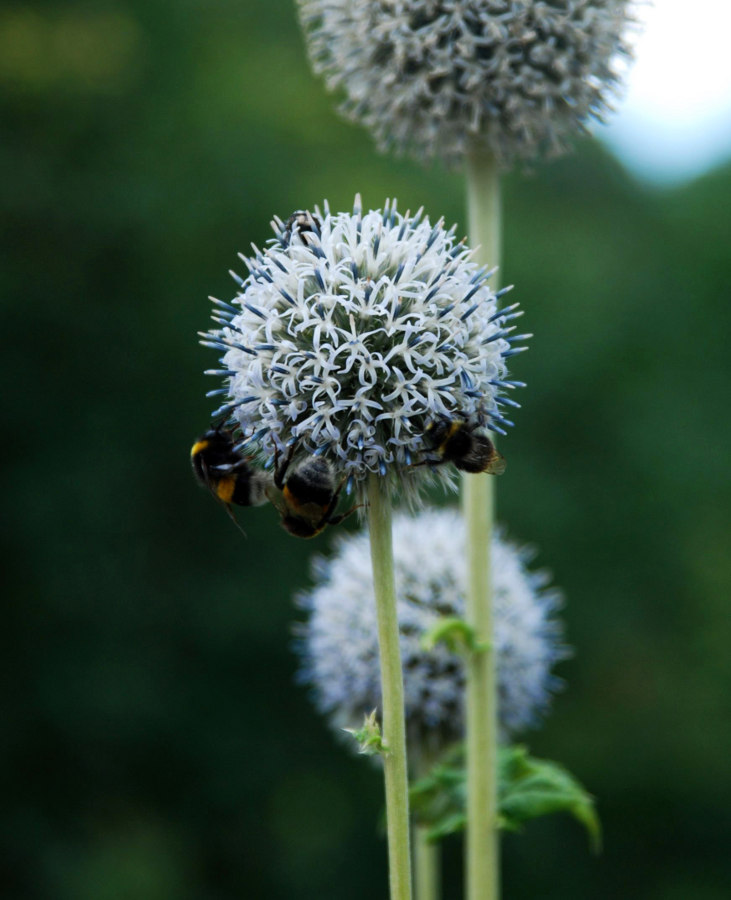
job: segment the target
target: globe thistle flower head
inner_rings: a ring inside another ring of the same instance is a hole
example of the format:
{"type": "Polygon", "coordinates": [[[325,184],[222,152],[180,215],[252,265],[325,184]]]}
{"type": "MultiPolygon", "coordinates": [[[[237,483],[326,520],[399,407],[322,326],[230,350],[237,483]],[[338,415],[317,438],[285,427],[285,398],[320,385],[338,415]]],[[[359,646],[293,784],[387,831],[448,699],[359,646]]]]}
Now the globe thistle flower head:
{"type": "MultiPolygon", "coordinates": [[[[404,684],[407,731],[415,745],[437,750],[462,737],[464,720],[463,701],[465,677],[463,659],[441,643],[426,651],[420,639],[444,617],[463,617],[466,591],[465,529],[462,517],[454,510],[425,511],[413,518],[402,514],[394,517],[394,560],[404,684]]],[[[336,730],[360,726],[364,715],[380,705],[380,679],[376,616],[367,534],[341,536],[331,558],[316,557],[313,566],[315,586],[297,599],[310,615],[300,628],[297,646],[302,659],[300,679],[312,687],[315,701],[336,730]]],[[[497,534],[492,543],[492,573],[494,589],[494,621],[497,664],[499,725],[503,740],[536,723],[547,708],[551,694],[560,682],[551,672],[553,664],[568,655],[562,640],[562,625],[553,615],[560,603],[558,591],[547,588],[548,574],[527,569],[531,553],[497,534]]]]}
{"type": "Polygon", "coordinates": [[[630,54],[622,35],[630,19],[631,0],[297,0],[313,68],[324,76],[328,87],[345,95],[341,112],[368,127],[380,147],[426,160],[438,156],[453,164],[460,161],[471,142],[486,148],[504,165],[541,155],[555,155],[565,150],[567,138],[584,130],[588,119],[603,117],[618,86],[617,56],[630,54]]]}
{"type": "MultiPolygon", "coordinates": [[[[239,292],[230,303],[215,300],[217,327],[203,335],[203,343],[222,351],[221,367],[208,373],[225,378],[226,386],[210,393],[226,395],[226,402],[213,416],[229,417],[241,435],[238,446],[267,466],[286,455],[293,459],[322,456],[340,480],[361,490],[369,473],[384,475],[412,501],[430,467],[416,462],[437,462],[428,437],[429,425],[442,418],[457,418],[473,428],[499,431],[512,423],[501,410],[519,405],[505,394],[521,383],[507,379],[507,358],[526,349],[514,343],[530,335],[513,335],[517,304],[500,310],[498,294],[488,286],[490,273],[473,262],[471,251],[439,222],[432,224],[422,213],[399,215],[395,204],[363,214],[357,197],[353,213],[331,213],[327,205],[312,212],[298,211],[285,222],[273,220],[275,238],[245,261],[250,274],[244,279],[237,277],[239,292]]],[[[444,480],[449,480],[448,465],[433,470],[444,480]]]]}

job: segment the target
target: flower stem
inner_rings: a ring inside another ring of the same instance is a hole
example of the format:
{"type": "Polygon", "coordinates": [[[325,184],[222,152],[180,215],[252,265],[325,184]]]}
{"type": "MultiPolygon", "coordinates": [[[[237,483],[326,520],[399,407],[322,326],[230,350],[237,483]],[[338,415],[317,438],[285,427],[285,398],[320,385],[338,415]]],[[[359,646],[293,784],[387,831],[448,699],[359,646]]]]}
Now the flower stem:
{"type": "MultiPolygon", "coordinates": [[[[430,828],[414,823],[413,833],[414,878],[415,900],[439,900],[440,894],[441,870],[441,847],[439,842],[429,841],[427,837],[430,828]]],[[[434,755],[426,752],[424,748],[412,748],[410,759],[416,778],[420,779],[429,775],[435,759],[434,755]]]]}
{"type": "Polygon", "coordinates": [[[438,842],[432,842],[427,839],[428,828],[416,825],[414,829],[414,842],[415,896],[416,900],[438,900],[440,893],[440,846],[438,842]]]}
{"type": "Polygon", "coordinates": [[[368,518],[377,615],[382,689],[382,737],[387,750],[383,759],[384,766],[390,887],[390,900],[411,900],[411,865],[409,839],[409,816],[403,685],[394,577],[391,524],[391,505],[384,480],[373,473],[368,482],[368,518]]]}
{"type": "MultiPolygon", "coordinates": [[[[475,632],[476,639],[487,647],[484,651],[471,654],[467,667],[466,708],[467,811],[466,848],[466,879],[468,900],[495,900],[499,895],[499,847],[497,825],[497,693],[493,639],[493,611],[490,552],[494,515],[494,481],[492,475],[468,475],[463,477],[463,507],[467,528],[468,583],[466,617],[475,632]]],[[[467,198],[470,244],[479,247],[475,260],[491,267],[500,264],[500,197],[498,171],[495,160],[489,154],[473,151],[467,158],[467,198]]]]}

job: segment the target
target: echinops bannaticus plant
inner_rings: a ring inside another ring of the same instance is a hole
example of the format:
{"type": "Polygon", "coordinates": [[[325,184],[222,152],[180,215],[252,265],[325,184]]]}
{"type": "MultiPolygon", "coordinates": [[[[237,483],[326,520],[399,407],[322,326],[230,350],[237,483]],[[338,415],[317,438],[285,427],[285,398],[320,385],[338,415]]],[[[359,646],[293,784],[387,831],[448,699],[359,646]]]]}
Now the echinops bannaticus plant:
{"type": "Polygon", "coordinates": [[[437,157],[452,163],[459,162],[471,146],[489,151],[504,167],[516,160],[560,154],[571,136],[584,131],[591,118],[600,119],[610,107],[619,81],[618,57],[630,53],[624,36],[632,17],[630,0],[297,0],[314,70],[324,76],[327,86],[343,96],[341,111],[370,129],[379,148],[428,160],[437,157]]]}
{"type": "MultiPolygon", "coordinates": [[[[497,268],[501,260],[501,211],[499,173],[522,161],[555,156],[566,150],[573,136],[584,133],[592,119],[602,120],[618,90],[622,57],[630,56],[626,35],[634,21],[634,0],[297,0],[312,66],[342,99],[341,112],[369,129],[380,150],[466,168],[469,243],[476,248],[476,261],[497,268]]],[[[468,900],[495,900],[499,891],[499,856],[497,838],[496,744],[497,740],[495,663],[489,650],[469,663],[466,694],[468,795],[469,800],[466,863],[468,900]]],[[[483,645],[489,647],[492,639],[492,607],[489,562],[481,548],[489,542],[494,516],[493,481],[468,475],[462,481],[463,507],[466,520],[469,570],[466,619],[483,645]]]]}
{"type": "MultiPolygon", "coordinates": [[[[466,169],[469,237],[479,262],[496,268],[500,264],[501,244],[499,173],[519,162],[557,155],[566,149],[572,136],[585,132],[591,118],[602,119],[619,85],[619,60],[630,53],[624,36],[633,20],[633,0],[297,0],[312,66],[342,98],[341,111],[370,130],[380,150],[410,155],[426,162],[436,158],[466,169]]],[[[490,650],[470,660],[466,690],[468,805],[466,868],[468,900],[495,900],[499,891],[499,855],[497,841],[497,735],[495,661],[490,650]]],[[[489,561],[481,548],[489,543],[494,515],[494,490],[491,480],[467,475],[463,480],[463,507],[466,520],[469,570],[466,619],[483,646],[491,647],[493,625],[489,561]]]]}
{"type": "MultiPolygon", "coordinates": [[[[517,304],[500,309],[500,295],[487,284],[492,273],[472,260],[472,251],[439,221],[432,223],[422,213],[399,215],[395,203],[364,213],[358,196],[352,213],[331,213],[327,205],[273,221],[274,237],[244,261],[249,271],[232,302],[215,300],[214,327],[201,342],[221,352],[221,368],[208,371],[226,383],[209,393],[225,397],[224,405],[213,414],[221,423],[192,446],[194,472],[226,506],[236,502],[236,472],[271,469],[271,482],[264,484],[264,495],[279,509],[285,529],[298,537],[312,537],[344,517],[336,514],[341,489],[354,490],[368,517],[382,691],[382,720],[372,738],[383,756],[391,900],[411,898],[407,761],[402,679],[391,539],[391,499],[395,490],[413,502],[432,473],[449,483],[452,465],[499,474],[503,465],[487,434],[512,424],[502,410],[519,405],[505,395],[521,383],[508,379],[507,359],[527,348],[516,343],[530,335],[513,335],[517,304]],[[214,446],[220,448],[226,463],[210,477],[205,466],[214,446]]],[[[244,506],[261,496],[246,490],[244,506]]]]}

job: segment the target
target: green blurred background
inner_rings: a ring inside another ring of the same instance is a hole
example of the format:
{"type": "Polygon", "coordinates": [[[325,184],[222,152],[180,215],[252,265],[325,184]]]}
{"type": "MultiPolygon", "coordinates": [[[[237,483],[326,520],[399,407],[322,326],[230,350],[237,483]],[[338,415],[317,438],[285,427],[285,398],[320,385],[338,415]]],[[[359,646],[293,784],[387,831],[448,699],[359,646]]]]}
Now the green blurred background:
{"type": "MultiPolygon", "coordinates": [[[[375,155],[367,134],[338,120],[320,85],[310,76],[290,0],[111,0],[98,3],[5,4],[0,12],[2,291],[4,414],[4,651],[0,895],[7,900],[201,900],[386,897],[385,845],[378,832],[382,785],[377,770],[338,747],[293,677],[297,663],[291,651],[292,593],[307,583],[309,555],[327,548],[329,535],[301,543],[281,532],[272,509],[242,511],[246,541],[192,481],[187,456],[192,437],[208,424],[211,353],[197,346],[196,331],[208,327],[208,294],[230,298],[237,251],[267,239],[269,219],[328,198],[335,209],[348,208],[357,189],[371,207],[390,197],[464,226],[462,178],[375,155]]],[[[568,597],[565,619],[576,657],[560,666],[567,685],[544,729],[525,737],[535,754],[562,761],[596,794],[605,832],[605,852],[592,858],[579,827],[567,818],[547,818],[505,839],[505,897],[718,900],[731,896],[729,524],[731,167],[670,192],[642,188],[597,146],[585,144],[575,157],[505,180],[505,282],[514,282],[534,345],[512,368],[528,385],[514,431],[501,444],[510,466],[499,485],[499,512],[515,537],[535,543],[568,597]]],[[[460,844],[447,844],[445,900],[461,897],[460,844]]]]}

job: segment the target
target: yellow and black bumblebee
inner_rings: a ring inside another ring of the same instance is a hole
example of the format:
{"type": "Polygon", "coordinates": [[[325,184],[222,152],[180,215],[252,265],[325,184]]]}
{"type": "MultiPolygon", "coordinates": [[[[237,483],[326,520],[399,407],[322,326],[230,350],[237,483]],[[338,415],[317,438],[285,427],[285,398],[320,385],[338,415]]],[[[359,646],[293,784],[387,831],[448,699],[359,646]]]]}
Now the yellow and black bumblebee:
{"type": "Polygon", "coordinates": [[[199,483],[206,488],[223,504],[232,520],[238,525],[231,509],[232,504],[243,506],[260,506],[268,501],[267,491],[272,482],[271,474],[252,467],[247,459],[236,449],[232,432],[227,429],[220,427],[209,430],[195,440],[191,450],[191,463],[194,474],[199,483]]]}
{"type": "Polygon", "coordinates": [[[338,524],[350,515],[357,507],[353,507],[342,514],[334,515],[340,496],[344,480],[337,484],[333,466],[321,457],[311,456],[296,465],[288,476],[294,450],[293,446],[281,464],[277,461],[273,480],[274,490],[268,489],[268,496],[281,515],[281,525],[288,533],[301,538],[311,538],[322,532],[326,526],[338,524]]]}
{"type": "Polygon", "coordinates": [[[448,418],[444,417],[428,424],[425,429],[425,435],[434,441],[431,451],[437,454],[437,460],[426,460],[422,463],[433,466],[452,462],[457,469],[469,473],[486,473],[498,476],[505,471],[506,463],[504,458],[496,449],[492,441],[482,429],[460,418],[448,418]]]}

